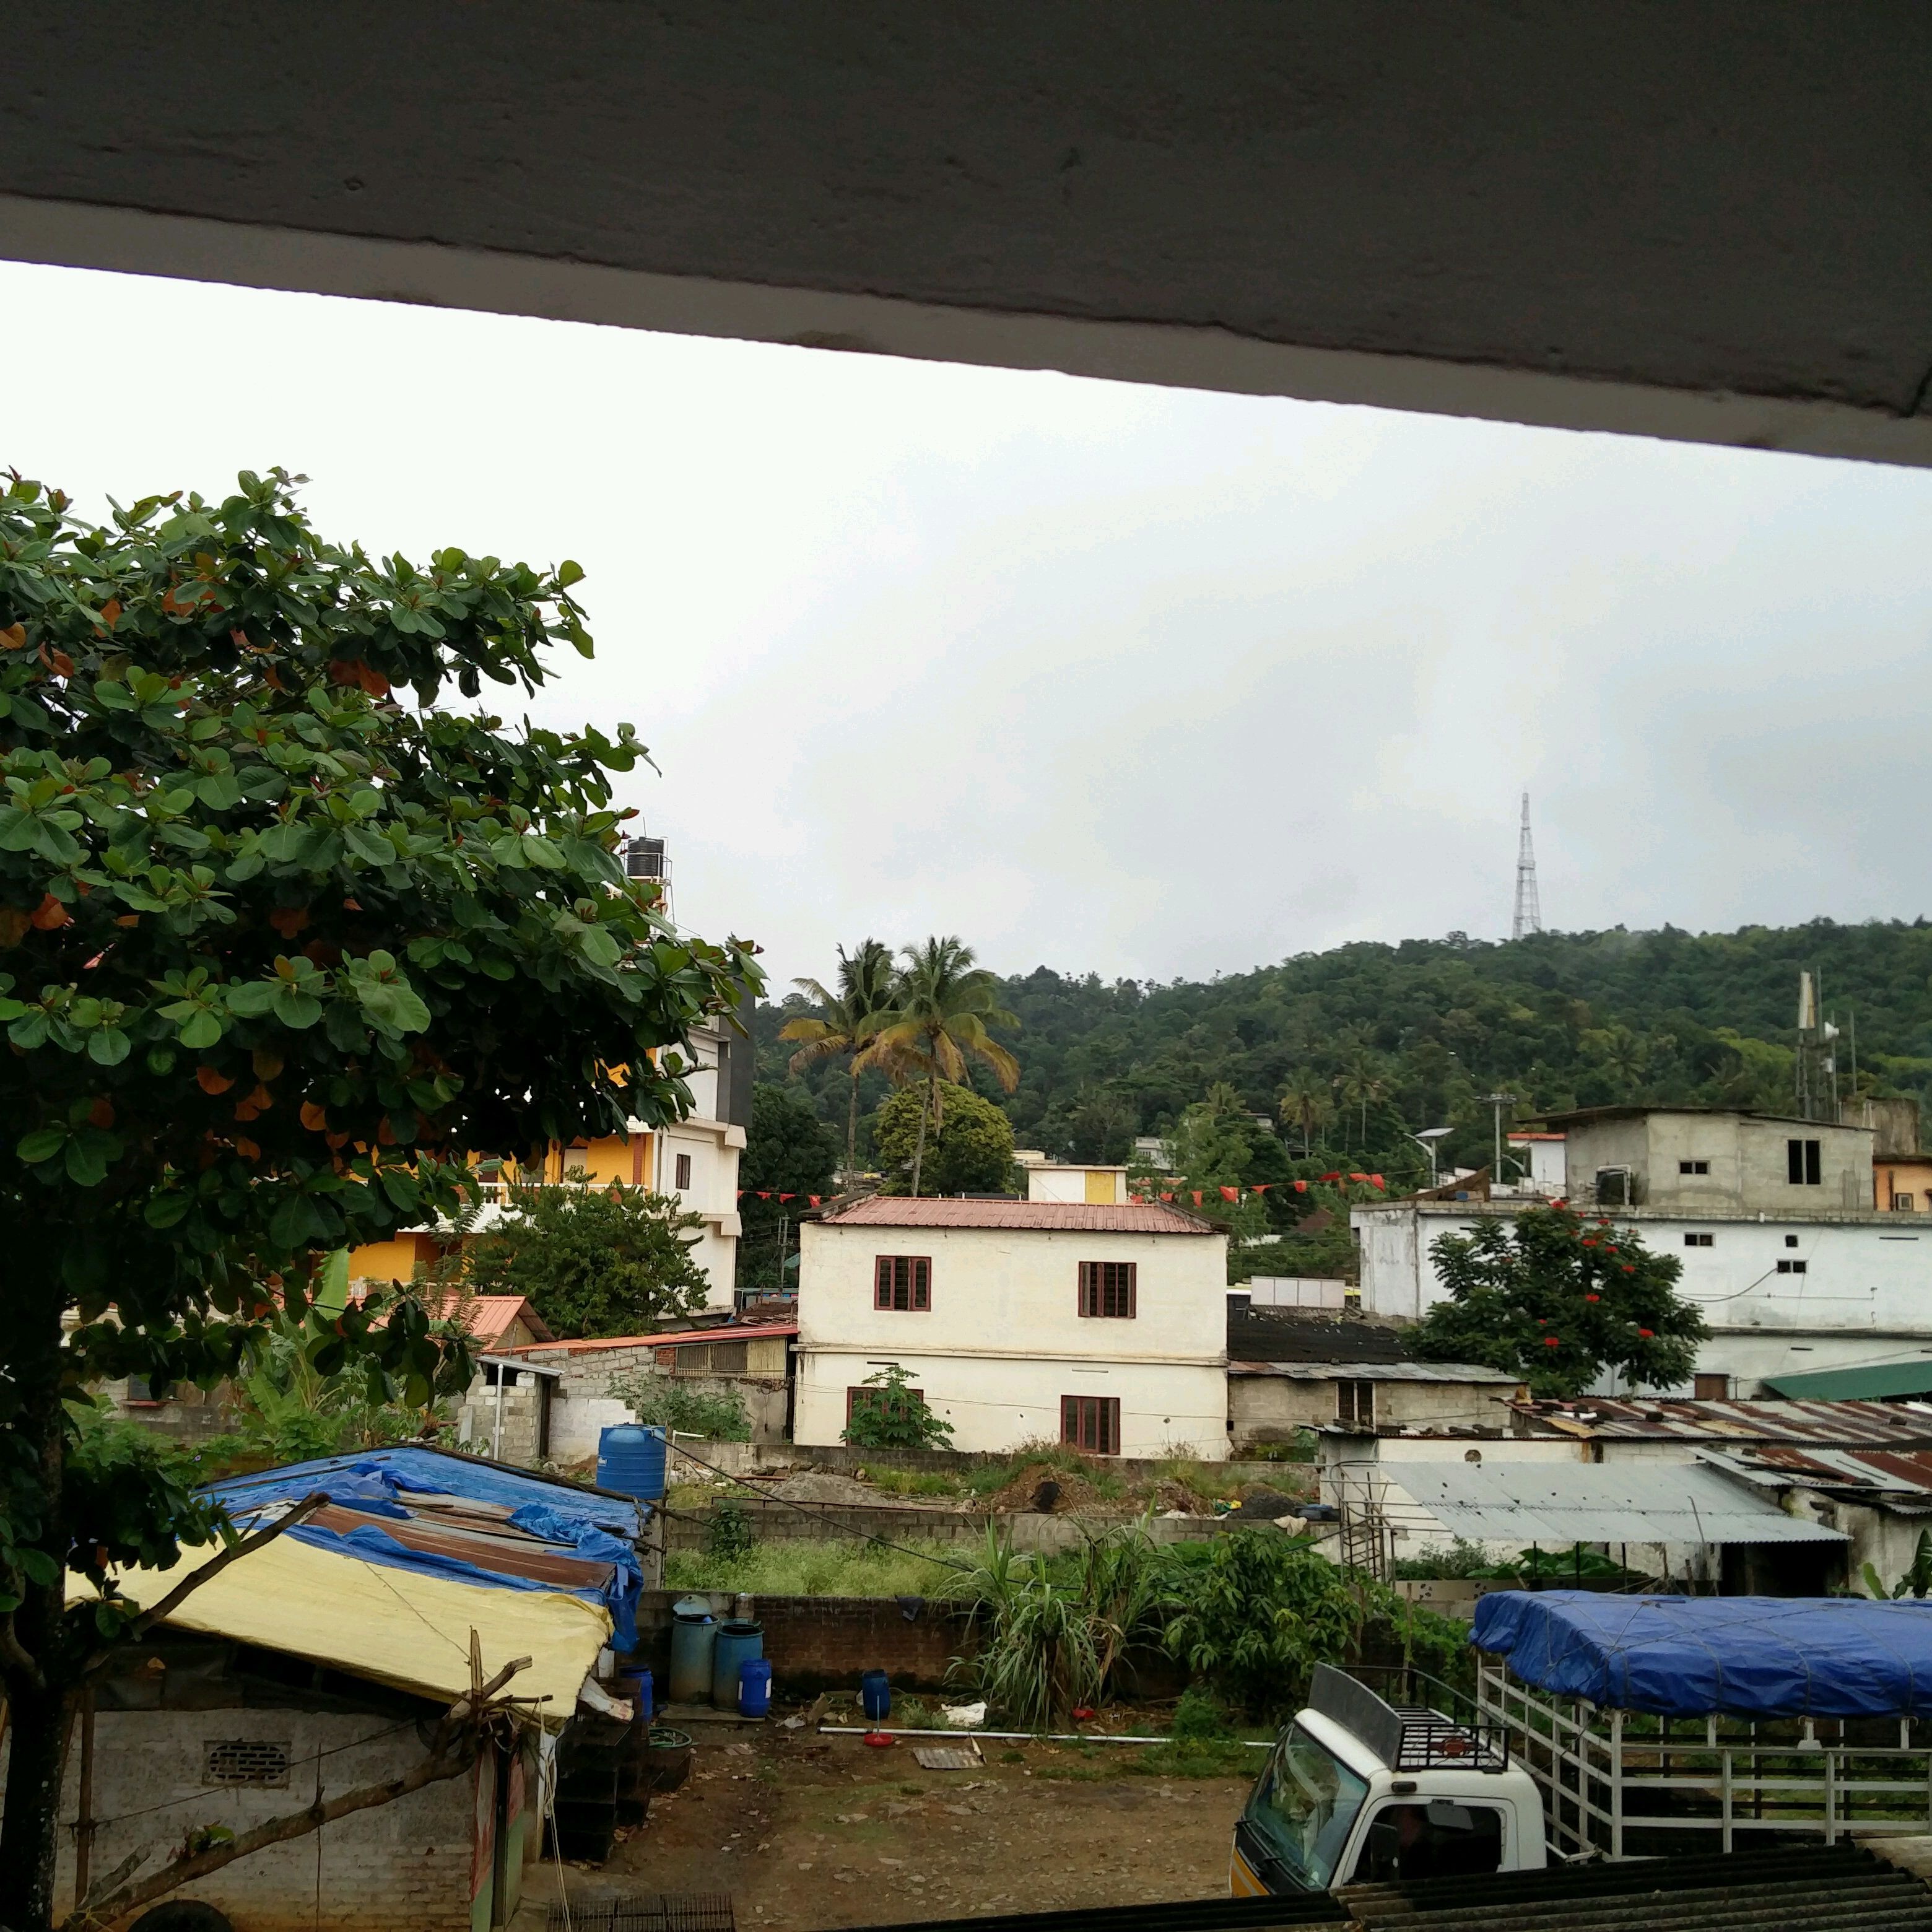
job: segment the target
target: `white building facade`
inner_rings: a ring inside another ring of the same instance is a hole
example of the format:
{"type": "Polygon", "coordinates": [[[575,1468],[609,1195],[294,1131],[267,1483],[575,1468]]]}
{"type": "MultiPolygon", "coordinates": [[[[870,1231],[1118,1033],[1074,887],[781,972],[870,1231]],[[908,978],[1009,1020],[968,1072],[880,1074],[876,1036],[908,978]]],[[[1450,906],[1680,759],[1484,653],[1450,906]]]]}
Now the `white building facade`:
{"type": "MultiPolygon", "coordinates": [[[[1667,1393],[1746,1398],[1766,1394],[1768,1378],[1932,1358],[1932,1227],[1917,1227],[1909,1216],[1870,1211],[1801,1217],[1712,1210],[1695,1212],[1636,1208],[1603,1210],[1620,1226],[1630,1226],[1652,1251],[1674,1256],[1683,1266],[1678,1292],[1699,1306],[1712,1333],[1699,1349],[1695,1380],[1667,1393]]],[[[1430,1250],[1442,1234],[1469,1233],[1482,1214],[1510,1216],[1530,1204],[1520,1202],[1465,1202],[1405,1201],[1356,1208],[1351,1217],[1360,1244],[1362,1309],[1369,1315],[1417,1320],[1446,1293],[1430,1250]]]]}
{"type": "Polygon", "coordinates": [[[1217,1460],[1227,1456],[1226,1235],[1199,1218],[1165,1205],[879,1197],[802,1227],[794,1440],[801,1445],[836,1445],[872,1378],[897,1364],[952,1430],[956,1449],[1002,1452],[1039,1440],[1067,1442],[1090,1454],[1145,1458],[1180,1452],[1217,1460]]]}

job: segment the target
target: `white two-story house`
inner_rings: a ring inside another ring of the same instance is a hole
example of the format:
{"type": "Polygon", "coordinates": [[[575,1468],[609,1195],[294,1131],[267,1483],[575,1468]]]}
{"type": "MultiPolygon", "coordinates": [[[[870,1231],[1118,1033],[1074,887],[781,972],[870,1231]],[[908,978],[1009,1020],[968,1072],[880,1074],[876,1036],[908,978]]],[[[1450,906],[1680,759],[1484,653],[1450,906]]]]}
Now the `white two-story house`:
{"type": "Polygon", "coordinates": [[[1227,1455],[1226,1235],[1202,1219],[1166,1205],[878,1197],[805,1225],[802,1234],[794,1439],[802,1446],[836,1444],[870,1378],[897,1363],[953,1432],[954,1448],[999,1452],[1045,1438],[1096,1454],[1148,1457],[1178,1452],[1218,1460],[1227,1455]]]}

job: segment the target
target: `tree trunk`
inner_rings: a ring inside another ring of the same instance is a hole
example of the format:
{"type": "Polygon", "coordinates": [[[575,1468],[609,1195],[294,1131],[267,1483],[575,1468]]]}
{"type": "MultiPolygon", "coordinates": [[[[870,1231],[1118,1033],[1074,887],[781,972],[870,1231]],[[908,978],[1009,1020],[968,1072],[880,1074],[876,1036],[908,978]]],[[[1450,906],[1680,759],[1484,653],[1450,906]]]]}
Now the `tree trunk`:
{"type": "Polygon", "coordinates": [[[919,1198],[923,1152],[927,1136],[928,1123],[932,1108],[934,1081],[929,1076],[927,1094],[922,1098],[911,1179],[911,1196],[915,1198],[919,1198]]]}
{"type": "MultiPolygon", "coordinates": [[[[23,1580],[22,1600],[10,1619],[10,1639],[0,1660],[8,1708],[8,1771],[4,1815],[0,1816],[0,1903],[11,1932],[43,1932],[52,1924],[61,1780],[68,1699],[61,1640],[66,1575],[64,1563],[49,1585],[23,1580]]],[[[14,1428],[35,1450],[36,1477],[48,1497],[44,1528],[35,1544],[61,1562],[67,1547],[60,1508],[63,1456],[60,1396],[60,1295],[52,1260],[38,1242],[16,1243],[10,1267],[10,1368],[20,1400],[14,1428]]]]}
{"type": "Polygon", "coordinates": [[[856,1173],[856,1131],[860,1094],[860,1073],[855,1066],[851,1072],[844,1171],[842,1177],[842,1192],[850,1190],[856,1173]]]}

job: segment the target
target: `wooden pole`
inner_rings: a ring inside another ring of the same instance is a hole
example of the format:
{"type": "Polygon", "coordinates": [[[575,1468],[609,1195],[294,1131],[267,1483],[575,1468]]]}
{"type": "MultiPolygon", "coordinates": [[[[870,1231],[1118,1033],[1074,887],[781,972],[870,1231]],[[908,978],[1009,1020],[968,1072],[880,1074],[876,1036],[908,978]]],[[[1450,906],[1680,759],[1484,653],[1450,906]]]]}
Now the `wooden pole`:
{"type": "Polygon", "coordinates": [[[82,1690],[80,1717],[80,1750],[76,1863],[74,1894],[76,1904],[87,1896],[95,1826],[93,1815],[95,1700],[92,1686],[82,1690]]]}

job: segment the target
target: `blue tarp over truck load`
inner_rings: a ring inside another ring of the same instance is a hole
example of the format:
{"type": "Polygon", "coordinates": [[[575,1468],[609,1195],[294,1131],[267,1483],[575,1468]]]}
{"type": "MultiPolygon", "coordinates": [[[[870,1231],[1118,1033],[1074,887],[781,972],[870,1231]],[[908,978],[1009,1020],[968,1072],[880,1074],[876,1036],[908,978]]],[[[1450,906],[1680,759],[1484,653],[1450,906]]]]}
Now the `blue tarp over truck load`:
{"type": "Polygon", "coordinates": [[[1492,1593],[1476,1604],[1471,1642],[1503,1660],[1518,1680],[1551,1696],[1580,1698],[1602,1707],[1670,1716],[1869,1718],[1932,1715],[1932,1603],[1825,1598],[1637,1597],[1556,1590],[1492,1593]]]}
{"type": "Polygon", "coordinates": [[[406,1445],[294,1464],[207,1485],[205,1493],[219,1498],[238,1524],[269,1506],[290,1504],[320,1491],[338,1508],[328,1522],[307,1521],[287,1533],[299,1541],[375,1563],[500,1588],[561,1591],[603,1604],[613,1618],[614,1643],[622,1651],[633,1647],[642,1568],[635,1547],[649,1506],[458,1454],[406,1445]],[[445,1506],[459,1501],[480,1507],[468,1510],[445,1506]]]}

